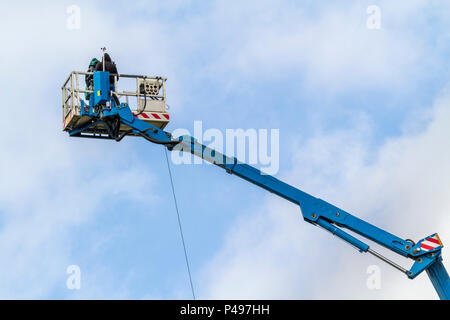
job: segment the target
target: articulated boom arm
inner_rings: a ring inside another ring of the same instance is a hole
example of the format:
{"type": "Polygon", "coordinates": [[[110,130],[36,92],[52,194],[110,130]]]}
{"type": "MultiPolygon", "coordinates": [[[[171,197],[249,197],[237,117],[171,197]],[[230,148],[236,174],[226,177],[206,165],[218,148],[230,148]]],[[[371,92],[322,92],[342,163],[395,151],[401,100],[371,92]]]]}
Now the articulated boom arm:
{"type": "Polygon", "coordinates": [[[368,252],[386,262],[402,272],[412,279],[425,270],[430,278],[438,294],[441,299],[450,299],[450,281],[449,276],[442,263],[441,250],[443,246],[437,234],[432,235],[421,240],[416,244],[410,240],[404,240],[362,220],[339,208],[323,200],[314,197],[261,171],[234,158],[228,157],[216,151],[198,143],[193,137],[184,136],[178,138],[178,143],[173,146],[169,145],[169,150],[189,152],[224,169],[229,173],[240,177],[300,206],[304,220],[327,230],[354,246],[361,252],[368,252]],[[411,269],[407,270],[371,249],[368,245],[341,229],[346,228],[391,250],[396,253],[412,259],[415,261],[411,269]]]}
{"type": "MultiPolygon", "coordinates": [[[[425,270],[438,294],[441,299],[450,299],[450,278],[442,263],[441,251],[443,246],[437,234],[431,235],[415,243],[411,240],[405,240],[362,220],[339,208],[323,200],[316,198],[253,167],[239,161],[233,157],[228,157],[212,149],[198,143],[193,137],[185,136],[173,139],[171,134],[137,118],[126,103],[117,105],[112,98],[109,103],[89,110],[89,115],[94,118],[89,124],[69,132],[70,136],[83,137],[83,132],[91,127],[99,124],[105,128],[108,133],[108,138],[119,141],[128,134],[141,136],[151,142],[164,145],[171,151],[191,153],[224,169],[229,173],[240,177],[279,196],[300,206],[304,220],[314,225],[322,227],[355,247],[361,252],[368,252],[391,265],[412,279],[425,270]],[[367,244],[342,229],[347,229],[365,238],[373,241],[396,253],[414,260],[412,267],[407,270],[371,249],[367,244]],[[129,129],[125,131],[119,132],[121,125],[129,129]]],[[[85,137],[96,138],[91,135],[85,137]]]]}

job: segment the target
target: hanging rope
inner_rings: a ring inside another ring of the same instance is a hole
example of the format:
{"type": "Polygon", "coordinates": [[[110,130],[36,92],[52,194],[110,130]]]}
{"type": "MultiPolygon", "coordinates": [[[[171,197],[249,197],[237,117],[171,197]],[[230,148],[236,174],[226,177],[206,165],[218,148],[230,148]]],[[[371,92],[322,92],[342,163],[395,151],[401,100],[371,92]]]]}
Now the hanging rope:
{"type": "Polygon", "coordinates": [[[192,295],[194,300],[196,299],[194,289],[191,273],[190,269],[190,265],[187,252],[182,226],[179,211],[175,193],[173,180],[168,157],[167,150],[168,149],[164,148],[167,165],[170,179],[173,196],[177,215],[179,229],[183,247],[184,251],[185,259],[188,273],[192,295]]]}

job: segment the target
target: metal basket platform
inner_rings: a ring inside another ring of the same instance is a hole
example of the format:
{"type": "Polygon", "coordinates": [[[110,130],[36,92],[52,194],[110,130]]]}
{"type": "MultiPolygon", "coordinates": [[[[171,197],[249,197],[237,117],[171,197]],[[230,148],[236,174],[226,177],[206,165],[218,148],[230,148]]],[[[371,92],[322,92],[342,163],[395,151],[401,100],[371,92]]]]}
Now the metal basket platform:
{"type": "MultiPolygon", "coordinates": [[[[166,97],[165,86],[166,78],[151,76],[129,75],[121,74],[119,75],[113,75],[114,79],[114,89],[110,94],[116,96],[119,102],[127,102],[135,117],[163,130],[169,122],[170,118],[166,106],[166,97]],[[118,78],[123,79],[134,80],[135,86],[130,90],[118,91],[118,78]]],[[[62,130],[68,132],[85,126],[93,121],[93,116],[82,115],[81,108],[89,109],[89,101],[85,96],[93,93],[92,88],[80,89],[80,78],[82,78],[82,85],[84,86],[86,76],[90,76],[94,73],[86,72],[72,71],[62,87],[62,130]]],[[[103,124],[99,123],[90,127],[83,132],[85,133],[100,136],[109,134],[103,124]]],[[[120,128],[121,133],[130,129],[126,125],[122,124],[120,128]]]]}

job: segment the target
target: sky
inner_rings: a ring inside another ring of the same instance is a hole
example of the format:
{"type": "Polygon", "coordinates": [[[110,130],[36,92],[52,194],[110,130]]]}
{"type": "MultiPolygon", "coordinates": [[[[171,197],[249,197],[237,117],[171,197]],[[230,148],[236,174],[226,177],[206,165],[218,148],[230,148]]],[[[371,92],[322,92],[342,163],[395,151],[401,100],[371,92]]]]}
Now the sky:
{"type": "MultiPolygon", "coordinates": [[[[437,231],[445,245],[450,239],[450,177],[448,141],[450,134],[450,76],[447,58],[450,52],[450,5],[445,1],[240,1],[169,1],[20,1],[0,4],[2,49],[0,53],[3,106],[0,169],[0,299],[191,299],[191,294],[163,148],[130,136],[120,142],[71,138],[61,130],[61,86],[72,70],[85,71],[91,58],[100,56],[100,48],[105,46],[121,73],[167,76],[167,101],[171,118],[167,131],[183,128],[193,132],[194,121],[202,121],[203,129],[279,129],[279,170],[274,176],[337,206],[404,239],[419,240],[437,231]],[[81,273],[80,289],[67,288],[67,267],[77,265],[81,273]],[[380,29],[368,28],[368,7],[374,5],[380,9],[380,29]],[[68,28],[71,4],[80,8],[80,28],[68,28]]],[[[412,280],[368,254],[362,254],[322,230],[303,221],[300,208],[212,165],[171,165],[196,295],[203,299],[432,299],[438,298],[425,273],[412,280]],[[380,288],[367,287],[371,265],[380,270],[380,288]]],[[[408,268],[413,263],[374,244],[373,248],[408,268]]],[[[444,247],[444,264],[450,258],[444,247]]]]}

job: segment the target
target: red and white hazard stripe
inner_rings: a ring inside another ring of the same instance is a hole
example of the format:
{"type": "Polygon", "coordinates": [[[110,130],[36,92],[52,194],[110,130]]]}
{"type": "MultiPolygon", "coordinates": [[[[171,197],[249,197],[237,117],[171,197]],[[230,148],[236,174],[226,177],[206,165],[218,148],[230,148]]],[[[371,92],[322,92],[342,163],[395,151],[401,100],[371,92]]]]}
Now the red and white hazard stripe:
{"type": "Polygon", "coordinates": [[[422,241],[421,245],[420,246],[423,251],[427,251],[432,250],[440,246],[442,246],[442,244],[437,234],[434,235],[429,237],[422,241]]]}
{"type": "Polygon", "coordinates": [[[143,112],[136,116],[137,112],[133,112],[133,115],[139,119],[141,120],[145,120],[150,121],[148,120],[165,121],[169,121],[169,114],[167,113],[146,112],[143,112]]]}
{"type": "Polygon", "coordinates": [[[66,117],[63,122],[63,130],[65,129],[68,124],[71,120],[73,116],[73,110],[71,110],[69,114],[66,117]]]}

